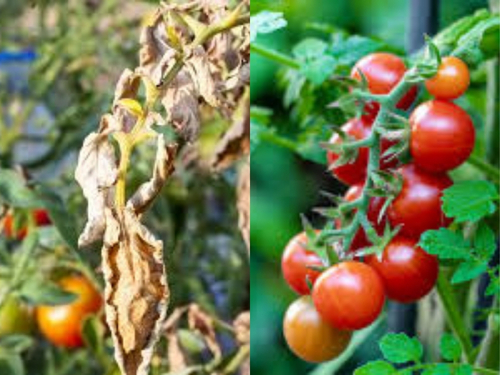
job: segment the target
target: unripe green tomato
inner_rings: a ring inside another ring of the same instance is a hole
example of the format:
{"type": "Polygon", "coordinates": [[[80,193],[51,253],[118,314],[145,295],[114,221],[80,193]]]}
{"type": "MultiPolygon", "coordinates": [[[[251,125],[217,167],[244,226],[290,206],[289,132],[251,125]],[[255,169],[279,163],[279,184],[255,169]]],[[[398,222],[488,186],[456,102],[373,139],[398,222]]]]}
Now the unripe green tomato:
{"type": "Polygon", "coordinates": [[[33,312],[30,308],[17,298],[13,296],[7,296],[7,297],[3,305],[0,309],[0,337],[15,334],[30,334],[33,329],[33,312]]]}

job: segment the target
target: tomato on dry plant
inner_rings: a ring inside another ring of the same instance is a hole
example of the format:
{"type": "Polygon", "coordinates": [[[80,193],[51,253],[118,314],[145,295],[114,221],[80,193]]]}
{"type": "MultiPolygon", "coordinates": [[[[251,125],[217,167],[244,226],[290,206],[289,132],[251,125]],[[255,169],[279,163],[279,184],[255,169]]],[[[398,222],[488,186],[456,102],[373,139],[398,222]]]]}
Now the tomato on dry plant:
{"type": "Polygon", "coordinates": [[[89,280],[82,276],[69,276],[60,280],[59,284],[62,289],[76,295],[76,299],[69,304],[52,306],[39,306],[36,310],[36,316],[39,328],[46,339],[56,346],[71,348],[79,347],[83,345],[83,339],[81,330],[84,320],[90,315],[98,312],[103,304],[102,296],[99,292],[89,280]]]}
{"type": "Polygon", "coordinates": [[[370,255],[365,258],[365,262],[376,270],[382,278],[384,285],[386,294],[389,299],[400,302],[405,303],[415,302],[429,293],[435,285],[437,279],[439,268],[437,257],[429,254],[419,247],[416,240],[402,237],[397,237],[392,239],[388,246],[384,250],[380,258],[375,255],[370,255]]]}
{"type": "Polygon", "coordinates": [[[384,305],[385,297],[383,283],[376,271],[366,264],[355,261],[346,261],[333,266],[323,273],[316,281],[313,288],[312,297],[317,310],[324,319],[338,329],[355,330],[363,328],[374,322],[380,314],[384,305]]]}
{"type": "MultiPolygon", "coordinates": [[[[22,240],[26,237],[28,233],[28,229],[25,225],[19,229],[15,230],[14,225],[14,218],[12,214],[8,214],[4,220],[4,233],[6,237],[10,238],[14,238],[18,240],[22,240]]],[[[31,213],[34,223],[38,226],[46,226],[52,224],[49,216],[47,210],[43,209],[36,209],[31,213]]]]}
{"type": "Polygon", "coordinates": [[[327,323],[319,314],[309,296],[303,296],[292,303],[289,307],[285,315],[283,325],[284,336],[289,347],[296,355],[308,362],[324,362],[338,357],[347,347],[351,339],[352,335],[350,331],[340,330],[327,323]]]}
{"type": "Polygon", "coordinates": [[[307,279],[313,285],[315,281],[319,276],[320,272],[311,268],[311,266],[321,266],[323,265],[318,255],[314,252],[307,249],[308,239],[305,232],[301,232],[292,238],[284,250],[281,263],[282,273],[284,278],[289,286],[297,293],[303,295],[310,294],[309,286],[307,284],[307,279]]]}
{"type": "Polygon", "coordinates": [[[424,83],[429,93],[437,99],[452,100],[457,98],[464,94],[468,87],[470,82],[469,70],[466,64],[459,58],[452,56],[448,56],[443,58],[435,76],[429,79],[424,83]]]}

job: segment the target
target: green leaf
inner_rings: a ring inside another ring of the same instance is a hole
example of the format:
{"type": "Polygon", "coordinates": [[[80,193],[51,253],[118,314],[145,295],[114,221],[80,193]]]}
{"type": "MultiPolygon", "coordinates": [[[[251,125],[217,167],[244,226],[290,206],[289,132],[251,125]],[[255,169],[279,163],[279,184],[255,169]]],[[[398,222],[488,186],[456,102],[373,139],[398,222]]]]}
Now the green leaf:
{"type": "Polygon", "coordinates": [[[300,68],[300,72],[308,79],[314,84],[318,85],[324,82],[327,78],[331,76],[335,68],[335,64],[336,62],[334,58],[330,56],[322,56],[316,59],[302,63],[300,68]]]}
{"type": "Polygon", "coordinates": [[[485,291],[485,295],[488,296],[496,295],[500,294],[500,279],[494,274],[490,274],[490,282],[488,286],[485,291]]]}
{"type": "Polygon", "coordinates": [[[354,375],[389,375],[397,373],[396,369],[390,364],[384,361],[378,360],[380,361],[376,361],[370,362],[355,370],[354,375]]]}
{"type": "Polygon", "coordinates": [[[294,47],[292,51],[293,55],[298,59],[302,61],[310,60],[324,55],[328,47],[327,43],[319,39],[313,38],[308,38],[303,40],[294,47]]]}
{"type": "Polygon", "coordinates": [[[443,358],[448,361],[458,361],[462,353],[460,343],[456,340],[454,336],[448,333],[442,335],[440,342],[440,351],[443,358]]]}
{"type": "Polygon", "coordinates": [[[421,247],[430,254],[436,255],[441,259],[470,259],[470,256],[472,249],[468,241],[463,238],[461,234],[453,232],[445,228],[441,228],[439,229],[426,231],[420,238],[419,246],[421,247]]]}
{"type": "Polygon", "coordinates": [[[331,45],[329,54],[337,60],[339,65],[345,65],[350,67],[355,64],[358,60],[367,55],[384,47],[382,43],[366,37],[357,35],[353,35],[339,41],[336,41],[331,45]]]}
{"type": "Polygon", "coordinates": [[[483,222],[481,222],[478,227],[474,239],[474,246],[476,254],[482,259],[489,261],[494,254],[496,250],[496,241],[494,233],[488,225],[483,222]]]}
{"type": "Polygon", "coordinates": [[[446,216],[454,218],[458,222],[470,221],[475,222],[486,216],[493,214],[496,209],[495,200],[498,200],[498,193],[495,186],[491,183],[486,181],[463,181],[455,184],[451,187],[445,190],[443,194],[443,210],[446,216]]]}
{"type": "Polygon", "coordinates": [[[15,353],[0,351],[0,374],[19,375],[24,375],[25,373],[24,365],[22,359],[20,355],[15,353]]]}
{"type": "Polygon", "coordinates": [[[451,375],[451,372],[448,365],[444,364],[439,364],[429,368],[422,372],[422,375],[451,375]]]}
{"type": "Polygon", "coordinates": [[[63,290],[53,283],[40,277],[30,277],[27,281],[23,283],[19,292],[21,296],[36,305],[53,305],[68,304],[75,300],[76,295],[72,293],[63,290]]]}
{"type": "Polygon", "coordinates": [[[51,220],[53,224],[57,229],[62,238],[68,246],[75,250],[78,250],[78,232],[75,226],[76,221],[73,216],[73,214],[68,211],[66,206],[60,196],[55,192],[43,186],[39,186],[35,189],[43,201],[43,206],[48,212],[51,220]]]}
{"type": "Polygon", "coordinates": [[[473,371],[473,367],[471,365],[467,364],[464,364],[462,365],[456,369],[454,375],[472,375],[473,371]]]}
{"type": "Polygon", "coordinates": [[[254,42],[258,34],[266,34],[271,33],[279,29],[286,27],[287,21],[283,17],[283,13],[280,12],[263,11],[251,17],[250,28],[250,42],[254,42]]]}
{"type": "Polygon", "coordinates": [[[459,283],[467,281],[472,280],[484,273],[488,268],[488,262],[484,261],[470,260],[471,261],[462,262],[454,273],[450,283],[454,284],[459,283]]]}
{"type": "Polygon", "coordinates": [[[17,353],[21,353],[31,347],[35,342],[34,338],[30,336],[21,334],[14,334],[10,335],[0,338],[0,347],[4,348],[10,352],[17,353]]]}
{"type": "Polygon", "coordinates": [[[84,321],[82,331],[83,338],[88,347],[96,354],[100,354],[104,352],[104,341],[105,329],[103,325],[102,321],[100,317],[95,315],[89,315],[84,321]]]}
{"type": "Polygon", "coordinates": [[[33,190],[29,189],[26,185],[25,181],[19,176],[19,174],[11,170],[4,169],[0,169],[0,203],[5,203],[11,206],[19,208],[38,208],[42,206],[42,202],[33,190]]]}
{"type": "Polygon", "coordinates": [[[389,361],[399,364],[414,361],[414,362],[419,361],[423,353],[423,349],[421,343],[415,338],[411,338],[402,333],[397,334],[393,333],[389,333],[382,338],[379,344],[381,350],[385,358],[389,361]]]}

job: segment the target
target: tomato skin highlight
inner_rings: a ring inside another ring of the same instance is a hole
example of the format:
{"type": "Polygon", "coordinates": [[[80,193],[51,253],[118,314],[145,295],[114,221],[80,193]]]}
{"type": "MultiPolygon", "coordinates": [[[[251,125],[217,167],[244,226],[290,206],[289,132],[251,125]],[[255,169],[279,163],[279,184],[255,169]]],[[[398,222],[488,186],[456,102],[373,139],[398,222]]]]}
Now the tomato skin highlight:
{"type": "Polygon", "coordinates": [[[373,323],[381,313],[385,300],[385,295],[382,280],[375,270],[366,264],[355,261],[346,261],[333,266],[326,271],[317,279],[313,289],[312,297],[317,310],[324,319],[338,329],[347,330],[354,330],[361,329],[373,323]]]}
{"type": "Polygon", "coordinates": [[[81,276],[69,276],[60,280],[59,284],[62,289],[78,295],[73,302],[65,305],[47,306],[38,306],[36,310],[36,316],[39,328],[46,339],[56,346],[71,348],[75,348],[83,346],[82,325],[86,317],[90,314],[97,313],[100,309],[103,303],[101,295],[87,279],[81,276]]]}
{"type": "Polygon", "coordinates": [[[308,238],[305,232],[301,232],[292,238],[287,245],[282,256],[281,266],[283,276],[288,285],[297,293],[303,295],[311,294],[305,278],[309,278],[312,285],[322,272],[308,268],[308,266],[323,266],[321,260],[317,254],[307,249],[308,238]]]}
{"type": "Polygon", "coordinates": [[[452,100],[457,98],[464,94],[468,87],[470,82],[470,76],[468,66],[460,59],[453,56],[449,56],[443,58],[435,76],[425,81],[425,85],[429,93],[437,99],[452,100]]]}
{"type": "MultiPolygon", "coordinates": [[[[366,171],[368,163],[369,151],[368,147],[361,147],[358,151],[358,156],[353,162],[335,167],[331,170],[333,175],[342,182],[347,185],[353,185],[363,183],[366,178],[366,171]]],[[[364,115],[360,118],[354,118],[350,120],[342,126],[342,130],[348,135],[356,140],[362,140],[370,136],[373,122],[364,115]]],[[[397,167],[398,162],[397,158],[387,157],[382,157],[380,163],[380,168],[384,170],[397,167]]],[[[327,161],[329,166],[333,164],[339,157],[340,155],[327,150],[327,161]]],[[[381,144],[381,152],[382,154],[395,143],[386,139],[382,139],[381,144]]],[[[334,133],[329,142],[332,144],[339,144],[343,141],[338,134],[334,133]]]]}
{"type": "Polygon", "coordinates": [[[376,255],[370,255],[365,258],[365,262],[376,270],[379,274],[383,281],[387,297],[392,300],[403,303],[409,303],[417,301],[429,293],[435,285],[438,276],[439,268],[437,257],[426,252],[421,248],[417,246],[417,240],[396,236],[383,251],[380,261],[376,255]]]}
{"type": "Polygon", "coordinates": [[[388,208],[388,215],[389,221],[392,227],[401,226],[399,234],[411,238],[418,239],[423,232],[431,229],[435,229],[448,226],[453,220],[446,218],[442,210],[442,206],[441,199],[443,190],[451,186],[453,182],[446,174],[431,174],[420,169],[413,164],[408,164],[397,170],[403,176],[403,185],[400,193],[388,208]]]}
{"type": "MultiPolygon", "coordinates": [[[[362,82],[362,77],[358,71],[361,71],[367,80],[369,92],[373,94],[388,94],[399,82],[403,77],[406,71],[406,67],[404,61],[399,57],[393,54],[387,53],[372,53],[359,60],[352,69],[351,73],[351,77],[362,82]]],[[[417,87],[413,86],[400,100],[397,104],[397,108],[404,110],[408,109],[416,98],[417,92],[417,87]]],[[[369,117],[375,117],[380,107],[378,103],[370,102],[365,107],[365,111],[369,117]]]]}
{"type": "Polygon", "coordinates": [[[349,331],[339,330],[327,323],[319,314],[316,310],[310,297],[304,296],[291,303],[284,317],[283,328],[285,339],[290,349],[299,357],[306,361],[316,363],[327,361],[338,357],[347,347],[351,339],[352,333],[349,331]]]}
{"type": "Polygon", "coordinates": [[[444,172],[455,168],[465,162],[473,150],[475,141],[475,129],[472,121],[468,114],[461,108],[453,103],[440,100],[434,100],[420,104],[413,112],[410,117],[411,135],[410,150],[414,163],[421,168],[431,172],[444,172]]]}

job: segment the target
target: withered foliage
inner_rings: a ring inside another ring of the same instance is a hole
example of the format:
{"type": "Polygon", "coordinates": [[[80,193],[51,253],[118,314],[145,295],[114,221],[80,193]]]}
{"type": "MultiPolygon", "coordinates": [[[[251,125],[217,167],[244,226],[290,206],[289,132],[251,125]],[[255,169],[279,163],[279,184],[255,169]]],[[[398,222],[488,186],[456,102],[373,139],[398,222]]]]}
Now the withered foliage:
{"type": "MultiPolygon", "coordinates": [[[[212,165],[217,169],[224,168],[248,153],[249,126],[248,122],[249,100],[248,94],[249,72],[248,1],[243,1],[235,8],[229,9],[227,0],[197,0],[181,4],[163,3],[142,30],[140,37],[140,65],[133,70],[124,70],[117,84],[111,112],[102,116],[98,130],[87,136],[81,149],[75,175],[88,202],[88,221],[79,239],[81,248],[97,241],[102,241],[102,267],[105,278],[105,306],[107,323],[111,331],[115,347],[115,357],[123,375],[147,375],[155,344],[165,328],[169,295],[163,255],[163,244],[141,222],[141,216],[150,206],[174,170],[174,163],[179,146],[174,142],[167,142],[163,134],[156,131],[154,126],[170,126],[188,142],[195,141],[200,128],[200,106],[205,105],[215,108],[224,116],[235,122],[221,140],[212,165]],[[125,196],[126,174],[132,151],[135,147],[156,138],[156,156],[151,179],[145,182],[126,201],[125,196]],[[138,94],[141,83],[146,87],[146,101],[142,104],[138,94]],[[161,103],[164,113],[155,112],[155,103],[161,103]]],[[[187,310],[190,328],[201,333],[215,357],[221,356],[211,320],[193,305],[187,310]]],[[[171,367],[180,368],[185,364],[174,353],[178,339],[171,330],[166,332],[172,352],[171,367]]],[[[241,194],[249,194],[249,181],[241,184],[239,204],[246,207],[243,221],[246,232],[245,239],[248,245],[248,206],[241,194]]]]}

